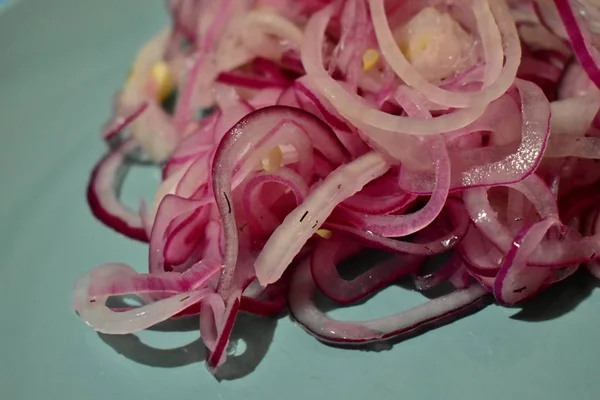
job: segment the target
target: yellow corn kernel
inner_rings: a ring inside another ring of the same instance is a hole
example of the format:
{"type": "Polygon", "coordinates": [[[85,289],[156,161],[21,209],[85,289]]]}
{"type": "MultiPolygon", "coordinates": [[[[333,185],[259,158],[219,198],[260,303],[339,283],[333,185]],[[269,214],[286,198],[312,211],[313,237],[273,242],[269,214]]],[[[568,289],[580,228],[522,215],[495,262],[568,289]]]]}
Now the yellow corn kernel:
{"type": "Polygon", "coordinates": [[[362,60],[363,70],[368,71],[372,69],[378,62],[380,57],[380,53],[377,50],[373,49],[367,49],[363,55],[362,60]]]}
{"type": "Polygon", "coordinates": [[[267,156],[261,160],[262,169],[270,173],[276,172],[281,167],[283,160],[283,154],[279,146],[274,146],[269,152],[267,156]]]}
{"type": "Polygon", "coordinates": [[[331,231],[327,229],[318,229],[316,232],[316,234],[325,239],[330,239],[332,236],[332,231],[331,231]]]}
{"type": "Polygon", "coordinates": [[[155,81],[157,90],[156,89],[157,96],[159,101],[163,101],[171,94],[174,89],[175,85],[175,79],[168,65],[165,62],[161,61],[153,65],[151,72],[152,77],[155,81]]]}
{"type": "Polygon", "coordinates": [[[410,39],[409,43],[403,43],[399,45],[400,49],[410,63],[415,56],[417,56],[425,51],[429,45],[431,41],[431,36],[428,34],[424,34],[418,35],[410,39]]]}

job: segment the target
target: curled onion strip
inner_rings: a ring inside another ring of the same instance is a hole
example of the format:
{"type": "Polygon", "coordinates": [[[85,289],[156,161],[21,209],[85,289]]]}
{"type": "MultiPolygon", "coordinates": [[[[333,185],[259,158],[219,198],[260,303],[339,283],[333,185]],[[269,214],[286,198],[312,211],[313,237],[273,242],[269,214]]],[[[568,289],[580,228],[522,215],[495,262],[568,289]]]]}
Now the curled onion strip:
{"type": "Polygon", "coordinates": [[[408,61],[399,48],[390,29],[386,15],[384,4],[384,0],[368,0],[375,30],[382,53],[390,65],[405,83],[422,93],[429,100],[439,104],[451,107],[471,107],[481,104],[487,104],[504,94],[513,83],[519,66],[521,55],[518,33],[510,15],[508,8],[503,0],[493,0],[490,5],[486,0],[474,1],[474,11],[483,41],[486,58],[486,69],[483,89],[475,93],[451,92],[440,88],[428,82],[408,61]],[[500,34],[497,28],[500,28],[504,37],[506,48],[505,53],[506,63],[502,69],[502,46],[500,34]],[[496,17],[495,22],[492,10],[496,17]]]}
{"type": "Polygon", "coordinates": [[[340,167],[330,174],[321,185],[310,194],[303,203],[287,215],[284,221],[272,234],[255,262],[256,275],[261,285],[266,285],[278,280],[305,243],[321,226],[337,205],[357,192],[366,184],[388,171],[390,165],[376,152],[371,152],[340,167]]]}
{"type": "Polygon", "coordinates": [[[344,322],[332,319],[316,307],[312,300],[316,288],[310,270],[310,260],[305,260],[297,267],[291,284],[289,302],[292,315],[308,332],[323,341],[337,343],[362,343],[379,341],[398,336],[415,334],[433,324],[437,326],[455,320],[461,316],[476,311],[484,305],[484,297],[488,292],[478,284],[471,285],[468,289],[457,291],[402,312],[384,318],[361,322],[344,322]]]}
{"type": "MultiPolygon", "coordinates": [[[[395,116],[370,107],[357,95],[350,93],[339,83],[332,78],[323,67],[323,58],[322,53],[325,31],[333,13],[334,9],[329,5],[313,15],[307,25],[302,46],[302,62],[307,74],[313,82],[314,86],[324,98],[328,99],[341,115],[359,127],[375,128],[381,130],[381,135],[389,134],[396,135],[400,133],[411,135],[433,135],[465,127],[483,114],[486,105],[480,103],[468,108],[428,120],[395,116]]],[[[375,131],[371,131],[370,135],[375,141],[375,131]]]]}
{"type": "Polygon", "coordinates": [[[111,334],[122,334],[138,332],[166,319],[182,311],[207,297],[211,293],[215,293],[210,289],[203,288],[207,281],[217,276],[220,268],[218,264],[207,265],[199,269],[200,276],[195,271],[189,274],[194,283],[187,278],[164,274],[163,279],[136,277],[135,271],[131,268],[122,264],[111,264],[103,266],[101,271],[97,269],[88,274],[83,276],[76,282],[73,299],[73,307],[87,323],[99,332],[111,334]],[[124,294],[128,291],[134,293],[174,291],[173,285],[180,287],[169,297],[131,310],[120,312],[111,311],[105,304],[109,296],[124,294]],[[97,274],[101,275],[101,283],[109,286],[105,289],[97,287],[97,274]],[[130,280],[131,284],[122,282],[122,279],[130,280]]]}
{"type": "Polygon", "coordinates": [[[127,167],[127,157],[139,148],[138,144],[130,139],[114,149],[97,164],[92,173],[87,190],[87,200],[91,210],[95,217],[114,230],[133,239],[146,242],[148,238],[139,214],[130,210],[119,201],[118,194],[127,167]]]}
{"type": "Polygon", "coordinates": [[[351,222],[366,230],[385,237],[397,237],[406,236],[421,230],[435,220],[442,210],[447,199],[450,187],[451,175],[451,167],[445,143],[438,140],[431,144],[431,155],[434,160],[435,170],[435,184],[432,196],[426,206],[419,210],[411,214],[397,215],[362,215],[355,213],[348,213],[351,222]]]}

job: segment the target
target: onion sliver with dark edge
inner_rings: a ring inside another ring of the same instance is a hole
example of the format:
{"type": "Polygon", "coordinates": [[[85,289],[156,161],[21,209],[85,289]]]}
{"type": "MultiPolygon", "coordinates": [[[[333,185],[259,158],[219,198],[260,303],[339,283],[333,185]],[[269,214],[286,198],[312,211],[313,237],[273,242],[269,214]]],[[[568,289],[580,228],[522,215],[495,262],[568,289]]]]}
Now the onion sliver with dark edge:
{"type": "Polygon", "coordinates": [[[585,18],[584,15],[580,15],[581,11],[576,8],[573,0],[554,0],[554,2],[564,25],[575,54],[584,70],[586,71],[589,77],[599,89],[600,87],[600,50],[594,47],[584,32],[586,28],[582,26],[581,19],[585,18]]]}
{"type": "Polygon", "coordinates": [[[547,268],[540,271],[538,267],[527,265],[527,260],[539,244],[550,227],[559,222],[551,217],[528,228],[523,229],[515,238],[511,247],[506,256],[503,264],[498,273],[494,287],[494,294],[497,300],[501,304],[510,305],[518,303],[536,294],[543,286],[552,271],[547,268]]]}
{"type": "Polygon", "coordinates": [[[432,141],[430,151],[431,155],[434,160],[435,182],[432,195],[426,205],[421,209],[410,214],[398,215],[371,215],[359,214],[350,212],[346,215],[350,222],[364,230],[386,237],[397,237],[406,236],[419,231],[429,225],[439,214],[442,210],[449,194],[451,175],[451,167],[446,148],[446,144],[440,140],[432,141]]]}
{"type": "Polygon", "coordinates": [[[348,249],[353,250],[346,242],[332,240],[320,241],[316,246],[311,259],[311,274],[317,287],[329,298],[340,304],[351,304],[357,302],[378,291],[404,276],[414,272],[423,261],[425,257],[410,255],[395,255],[389,259],[377,264],[361,275],[351,280],[345,280],[339,276],[336,265],[340,258],[344,256],[348,249]]]}
{"type": "MultiPolygon", "coordinates": [[[[530,175],[538,166],[544,153],[550,133],[550,107],[548,102],[540,88],[529,82],[517,80],[516,84],[521,100],[522,138],[517,151],[496,162],[491,162],[470,168],[465,171],[455,171],[452,181],[452,191],[472,187],[497,185],[509,183],[518,182],[530,175]]],[[[421,174],[417,176],[409,173],[400,177],[401,187],[409,192],[421,194],[433,192],[434,180],[430,174],[421,174]]]]}
{"type": "Polygon", "coordinates": [[[133,333],[147,328],[172,316],[198,302],[215,291],[208,288],[204,288],[209,281],[216,277],[220,270],[220,265],[216,263],[208,263],[197,267],[186,276],[176,273],[172,273],[158,277],[150,275],[138,275],[132,268],[122,264],[114,264],[103,266],[80,278],[75,285],[73,300],[73,307],[87,323],[97,331],[104,333],[117,334],[133,333]],[[161,293],[170,292],[170,297],[124,312],[113,312],[106,305],[106,300],[111,296],[128,294],[161,293]],[[105,287],[97,287],[100,282],[105,287]]]}
{"type": "Polygon", "coordinates": [[[123,178],[127,168],[127,156],[139,148],[135,141],[130,140],[124,142],[109,153],[97,164],[91,175],[87,190],[87,200],[91,210],[95,217],[114,230],[130,238],[145,242],[148,240],[140,215],[130,210],[120,202],[118,197],[123,178]]]}
{"type": "Polygon", "coordinates": [[[486,305],[486,296],[488,292],[478,284],[474,284],[466,290],[457,291],[450,294],[427,302],[423,304],[384,318],[362,322],[344,322],[332,319],[316,307],[312,300],[316,289],[310,270],[310,260],[304,260],[297,268],[292,279],[289,297],[290,311],[294,319],[306,330],[320,340],[327,342],[351,344],[364,344],[404,335],[412,335],[433,326],[437,326],[450,322],[480,309],[486,305]]]}

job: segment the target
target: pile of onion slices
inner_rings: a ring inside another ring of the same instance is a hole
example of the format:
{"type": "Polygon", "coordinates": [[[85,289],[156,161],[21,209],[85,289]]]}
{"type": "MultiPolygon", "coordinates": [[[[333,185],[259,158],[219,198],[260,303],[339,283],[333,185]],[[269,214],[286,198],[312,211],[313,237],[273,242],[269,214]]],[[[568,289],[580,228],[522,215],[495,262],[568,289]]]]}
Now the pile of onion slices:
{"type": "Polygon", "coordinates": [[[583,267],[600,278],[600,3],[593,0],[171,0],[166,3],[173,23],[142,47],[124,85],[115,97],[114,114],[101,133],[109,149],[91,173],[87,196],[93,214],[108,227],[132,239],[148,243],[148,272],[142,273],[119,262],[97,266],[76,281],[72,306],[94,330],[109,334],[134,333],[170,318],[197,317],[211,372],[226,361],[228,341],[239,312],[277,317],[287,310],[300,326],[322,341],[354,345],[380,341],[437,326],[482,308],[492,299],[503,306],[519,305],[583,267]],[[420,291],[451,284],[452,292],[385,318],[368,321],[335,321],[314,303],[318,292],[343,306],[360,302],[403,278],[420,291]],[[137,211],[128,208],[119,200],[120,181],[128,166],[140,162],[159,165],[163,174],[152,204],[142,203],[137,211]],[[358,277],[344,279],[343,261],[372,248],[389,256],[358,277]],[[108,307],[109,297],[134,295],[144,303],[141,307],[108,307]],[[445,259],[430,269],[429,258],[445,259]]]}

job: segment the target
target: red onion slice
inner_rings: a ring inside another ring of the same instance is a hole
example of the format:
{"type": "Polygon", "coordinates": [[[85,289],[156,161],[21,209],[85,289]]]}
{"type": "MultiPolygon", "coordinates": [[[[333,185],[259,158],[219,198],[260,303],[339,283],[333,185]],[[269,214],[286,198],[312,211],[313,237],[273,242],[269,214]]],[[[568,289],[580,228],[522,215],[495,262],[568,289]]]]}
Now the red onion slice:
{"type": "Polygon", "coordinates": [[[392,337],[413,335],[433,326],[437,326],[450,322],[485,306],[485,296],[488,292],[480,285],[474,284],[467,289],[454,292],[399,313],[384,318],[362,322],[343,322],[330,318],[316,307],[312,299],[316,288],[310,270],[310,260],[304,260],[297,268],[292,279],[289,297],[290,311],[295,320],[306,330],[318,339],[327,342],[346,344],[358,344],[384,340],[392,337]]]}
{"type": "MultiPolygon", "coordinates": [[[[527,177],[538,167],[545,150],[550,132],[550,108],[549,103],[541,89],[534,84],[526,81],[517,80],[516,84],[521,98],[522,126],[522,139],[516,152],[508,155],[501,160],[471,167],[463,171],[459,171],[453,176],[452,189],[457,190],[471,187],[501,185],[520,181],[527,177]]],[[[412,193],[425,194],[432,193],[433,181],[432,176],[423,174],[417,178],[413,178],[409,175],[401,174],[400,179],[401,187],[412,193]]],[[[501,114],[504,118],[508,118],[501,114]]]]}
{"type": "Polygon", "coordinates": [[[551,32],[563,40],[567,40],[568,36],[555,5],[551,2],[546,0],[533,0],[532,4],[535,12],[542,25],[551,32]]]}
{"type": "Polygon", "coordinates": [[[494,295],[499,303],[505,305],[513,305],[521,302],[537,294],[551,274],[552,270],[527,265],[528,259],[542,240],[550,228],[554,225],[559,223],[557,219],[549,218],[530,227],[524,229],[516,236],[510,249],[506,255],[504,262],[497,275],[494,285],[494,295]]]}
{"type": "Polygon", "coordinates": [[[364,230],[370,231],[377,235],[388,237],[397,237],[406,236],[418,231],[429,225],[434,220],[435,220],[444,207],[450,189],[451,173],[451,167],[445,143],[439,140],[435,140],[431,145],[431,156],[434,160],[435,178],[433,193],[427,204],[421,209],[411,214],[397,215],[360,215],[356,213],[349,212],[347,215],[351,223],[364,230]]]}
{"type": "Polygon", "coordinates": [[[172,266],[165,262],[164,249],[165,241],[168,235],[168,229],[173,227],[170,223],[179,216],[186,218],[196,210],[204,205],[201,201],[188,200],[175,195],[166,195],[160,203],[152,229],[149,247],[149,273],[159,273],[172,270],[172,266]]]}
{"type": "Polygon", "coordinates": [[[216,368],[224,363],[226,359],[226,349],[240,306],[240,291],[234,293],[230,299],[228,299],[228,304],[224,313],[224,323],[219,329],[217,338],[215,348],[210,354],[207,360],[207,363],[211,372],[214,372],[216,368]]]}
{"type": "Polygon", "coordinates": [[[130,210],[120,202],[118,195],[121,183],[127,168],[127,156],[137,150],[139,145],[134,141],[130,140],[124,142],[104,157],[96,166],[92,172],[87,189],[87,199],[90,209],[95,217],[110,228],[130,238],[144,242],[149,241],[139,214],[130,210]]]}
{"type": "Polygon", "coordinates": [[[417,255],[428,256],[442,253],[451,249],[461,242],[467,232],[470,222],[468,215],[462,203],[450,198],[448,202],[449,213],[453,213],[454,227],[450,232],[426,243],[416,242],[411,242],[388,238],[376,235],[372,232],[355,228],[337,223],[327,222],[325,227],[334,231],[336,235],[350,236],[353,240],[357,240],[363,243],[368,247],[377,248],[388,251],[393,252],[417,255]]]}
{"type": "Polygon", "coordinates": [[[600,89],[600,51],[591,43],[590,33],[583,24],[583,15],[579,15],[579,11],[576,7],[573,0],[554,0],[554,2],[566,29],[567,33],[575,54],[581,65],[595,85],[600,89]]]}
{"type": "Polygon", "coordinates": [[[200,265],[185,276],[176,273],[166,274],[161,277],[149,275],[139,275],[131,268],[122,264],[110,264],[94,270],[83,276],[76,282],[73,298],[73,307],[85,322],[98,332],[113,334],[120,334],[133,333],[147,328],[159,322],[163,321],[197,303],[215,291],[204,288],[207,282],[218,276],[221,267],[218,263],[200,265]],[[162,293],[170,293],[170,297],[131,310],[120,312],[111,311],[105,304],[108,297],[115,295],[143,293],[162,293]]]}
{"type": "Polygon", "coordinates": [[[290,212],[283,222],[273,233],[263,248],[255,263],[256,275],[262,285],[266,285],[277,281],[305,243],[325,221],[337,205],[357,192],[367,183],[387,172],[389,165],[379,154],[372,152],[340,167],[330,174],[321,185],[310,194],[303,203],[294,210],[290,212]]]}
{"type": "Polygon", "coordinates": [[[102,130],[102,135],[106,141],[113,142],[121,132],[125,129],[146,110],[148,103],[144,102],[138,106],[126,111],[118,110],[115,116],[111,120],[107,122],[105,126],[102,130]]]}
{"type": "Polygon", "coordinates": [[[375,293],[395,281],[415,271],[423,261],[424,257],[409,255],[396,255],[392,258],[377,264],[361,275],[351,280],[344,280],[338,273],[336,265],[342,259],[356,252],[347,242],[332,240],[321,240],[316,246],[311,259],[311,272],[315,285],[329,298],[340,304],[351,304],[361,300],[375,293]]]}

